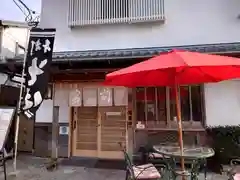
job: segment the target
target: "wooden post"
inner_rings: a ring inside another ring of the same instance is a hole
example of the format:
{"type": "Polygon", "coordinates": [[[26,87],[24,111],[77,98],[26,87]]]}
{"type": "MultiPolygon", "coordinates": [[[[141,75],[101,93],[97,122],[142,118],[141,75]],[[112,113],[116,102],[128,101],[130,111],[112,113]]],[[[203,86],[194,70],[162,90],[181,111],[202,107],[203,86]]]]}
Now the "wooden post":
{"type": "Polygon", "coordinates": [[[47,165],[46,169],[51,171],[57,169],[58,165],[58,146],[59,130],[59,106],[53,106],[53,113],[52,130],[52,138],[51,149],[52,149],[51,153],[51,157],[50,161],[47,165]]]}
{"type": "Polygon", "coordinates": [[[69,127],[68,142],[68,156],[69,158],[72,154],[73,144],[72,140],[73,134],[73,127],[72,129],[73,125],[73,107],[69,107],[69,127]]]}
{"type": "MultiPolygon", "coordinates": [[[[176,103],[177,116],[178,124],[179,138],[179,142],[181,154],[182,158],[181,156],[181,166],[183,172],[185,169],[184,165],[183,150],[183,132],[182,128],[181,113],[180,103],[179,94],[179,86],[175,85],[175,89],[176,103]]],[[[184,180],[184,178],[182,179],[184,180]]]]}
{"type": "Polygon", "coordinates": [[[29,27],[27,31],[27,37],[25,46],[25,50],[23,62],[23,66],[21,78],[21,83],[20,88],[19,99],[17,109],[16,128],[15,132],[14,145],[14,155],[13,166],[15,175],[16,175],[17,167],[17,157],[18,143],[19,129],[20,119],[20,115],[21,109],[20,111],[21,103],[23,101],[21,101],[23,93],[23,90],[25,70],[27,56],[28,50],[28,45],[30,33],[31,28],[29,27]]]}
{"type": "Polygon", "coordinates": [[[52,153],[51,158],[53,159],[57,159],[58,157],[58,145],[59,129],[59,106],[54,106],[53,109],[53,115],[52,130],[52,153]]]}

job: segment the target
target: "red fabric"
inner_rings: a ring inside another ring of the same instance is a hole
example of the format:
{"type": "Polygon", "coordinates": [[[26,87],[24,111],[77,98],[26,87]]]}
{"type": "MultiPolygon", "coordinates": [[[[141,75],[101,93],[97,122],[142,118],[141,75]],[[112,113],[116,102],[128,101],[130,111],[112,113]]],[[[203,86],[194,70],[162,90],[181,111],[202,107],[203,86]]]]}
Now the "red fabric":
{"type": "Polygon", "coordinates": [[[150,59],[126,68],[107,74],[105,80],[104,85],[125,86],[128,87],[151,86],[166,86],[192,84],[197,84],[209,82],[217,82],[230,79],[239,78],[240,76],[240,59],[231,57],[215,55],[203,54],[195,52],[190,52],[178,50],[173,50],[173,51],[159,55],[150,59]]]}
{"type": "Polygon", "coordinates": [[[240,174],[238,173],[236,173],[233,177],[234,180],[240,180],[240,174]]]}

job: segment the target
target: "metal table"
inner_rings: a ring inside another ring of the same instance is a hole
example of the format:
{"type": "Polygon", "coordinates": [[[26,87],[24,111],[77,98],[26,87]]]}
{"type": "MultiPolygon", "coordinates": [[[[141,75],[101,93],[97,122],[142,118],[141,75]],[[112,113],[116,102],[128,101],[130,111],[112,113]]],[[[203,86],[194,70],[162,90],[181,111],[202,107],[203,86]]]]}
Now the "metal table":
{"type": "MultiPolygon", "coordinates": [[[[182,157],[187,160],[191,161],[191,165],[192,165],[190,170],[188,173],[192,180],[194,180],[198,179],[199,170],[201,165],[204,164],[205,166],[205,180],[206,178],[206,159],[215,155],[214,151],[212,148],[204,147],[184,147],[183,152],[183,157],[181,154],[180,148],[175,146],[164,146],[160,145],[158,146],[153,146],[153,148],[155,152],[160,154],[164,157],[165,157],[166,162],[168,165],[167,170],[171,172],[171,176],[174,176],[171,178],[175,179],[177,175],[181,175],[177,173],[176,168],[176,159],[181,159],[182,157]]],[[[186,172],[180,172],[183,173],[182,175],[188,175],[184,173],[186,172]]]]}

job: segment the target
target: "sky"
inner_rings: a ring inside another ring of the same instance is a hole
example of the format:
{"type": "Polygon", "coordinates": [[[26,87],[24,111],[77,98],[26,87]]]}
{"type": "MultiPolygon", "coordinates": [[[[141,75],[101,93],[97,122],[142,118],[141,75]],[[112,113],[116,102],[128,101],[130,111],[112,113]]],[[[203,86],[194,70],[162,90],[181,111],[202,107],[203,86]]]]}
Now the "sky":
{"type": "MultiPolygon", "coordinates": [[[[18,7],[14,4],[13,0],[0,0],[1,1],[0,6],[0,19],[3,20],[23,21],[24,21],[25,17],[24,15],[18,7]]],[[[22,0],[29,8],[35,11],[39,14],[41,11],[41,0],[22,0]]],[[[16,1],[18,0],[14,0],[16,1]]]]}

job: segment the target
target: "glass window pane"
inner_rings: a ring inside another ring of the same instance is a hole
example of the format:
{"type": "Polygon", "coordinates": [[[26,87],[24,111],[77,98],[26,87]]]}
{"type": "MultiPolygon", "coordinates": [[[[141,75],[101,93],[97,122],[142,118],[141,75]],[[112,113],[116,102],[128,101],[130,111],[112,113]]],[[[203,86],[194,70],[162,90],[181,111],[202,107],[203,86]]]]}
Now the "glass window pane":
{"type": "Polygon", "coordinates": [[[117,87],[115,88],[114,89],[114,100],[115,106],[120,106],[127,105],[128,103],[128,89],[124,87],[117,87]]]}
{"type": "Polygon", "coordinates": [[[192,110],[193,120],[196,121],[201,121],[202,119],[202,104],[201,91],[201,87],[199,86],[191,86],[191,94],[192,110]]]}
{"type": "Polygon", "coordinates": [[[181,86],[180,89],[180,94],[181,106],[181,110],[182,120],[185,121],[190,121],[191,117],[190,119],[190,108],[191,110],[190,106],[189,91],[189,86],[181,86]]]}
{"type": "Polygon", "coordinates": [[[157,94],[157,99],[158,115],[158,120],[161,121],[165,121],[166,123],[167,119],[166,103],[166,88],[164,87],[158,87],[157,90],[158,91],[157,94]]]}
{"type": "Polygon", "coordinates": [[[83,106],[97,106],[97,88],[90,87],[87,87],[83,88],[83,106]]]}
{"type": "MultiPolygon", "coordinates": [[[[180,109],[183,121],[189,121],[190,119],[190,111],[189,94],[189,87],[187,86],[181,86],[180,88],[179,86],[178,96],[181,104],[180,105],[180,109]]],[[[177,120],[176,102],[176,95],[175,90],[174,88],[170,88],[170,98],[169,96],[170,100],[170,115],[171,113],[170,119],[173,120],[177,120]]]]}
{"type": "MultiPolygon", "coordinates": [[[[179,88],[180,90],[179,92],[181,104],[181,110],[182,120],[185,121],[190,121],[191,119],[195,121],[201,121],[202,119],[202,109],[201,102],[202,104],[201,95],[201,89],[199,85],[195,85],[191,86],[182,86],[179,88]]],[[[170,118],[171,120],[175,120],[177,116],[176,111],[175,90],[172,88],[170,88],[170,111],[171,115],[170,118]]]]}
{"type": "Polygon", "coordinates": [[[145,121],[145,104],[144,95],[145,97],[144,93],[145,95],[144,91],[144,87],[140,87],[136,88],[136,105],[137,113],[136,117],[137,115],[137,120],[135,121],[145,121]]]}
{"type": "Polygon", "coordinates": [[[112,88],[104,87],[102,87],[98,89],[98,102],[99,106],[111,106],[113,105],[112,96],[112,88]]]}
{"type": "Polygon", "coordinates": [[[146,101],[147,109],[146,107],[147,113],[147,121],[155,121],[156,119],[156,105],[155,107],[156,97],[155,88],[153,87],[147,87],[146,90],[146,101]]]}
{"type": "Polygon", "coordinates": [[[175,92],[174,88],[169,88],[169,94],[170,108],[170,119],[171,121],[175,121],[177,117],[176,109],[175,92]]]}

